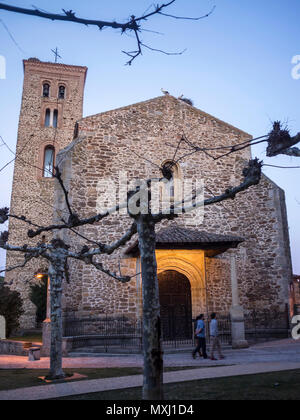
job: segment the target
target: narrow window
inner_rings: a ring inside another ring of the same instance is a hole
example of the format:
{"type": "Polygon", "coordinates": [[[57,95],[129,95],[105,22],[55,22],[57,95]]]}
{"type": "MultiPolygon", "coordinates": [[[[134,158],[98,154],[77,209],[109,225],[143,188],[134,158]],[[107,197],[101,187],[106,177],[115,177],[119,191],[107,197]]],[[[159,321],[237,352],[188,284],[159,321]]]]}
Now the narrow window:
{"type": "Polygon", "coordinates": [[[53,127],[56,128],[57,128],[58,122],[58,110],[54,110],[53,115],[53,127]]]}
{"type": "Polygon", "coordinates": [[[175,178],[174,170],[176,167],[173,162],[167,162],[163,167],[163,173],[165,180],[165,192],[169,198],[174,199],[175,193],[175,185],[174,176],[175,178]]]}
{"type": "Polygon", "coordinates": [[[65,86],[61,86],[63,85],[59,86],[58,98],[61,99],[65,99],[65,86]]]}
{"type": "Polygon", "coordinates": [[[50,127],[51,112],[50,109],[46,109],[45,120],[45,127],[50,127]]]}
{"type": "Polygon", "coordinates": [[[54,165],[55,150],[54,147],[50,146],[47,146],[45,149],[44,155],[44,159],[43,176],[46,178],[51,178],[53,177],[54,165]]]}
{"type": "Polygon", "coordinates": [[[162,167],[162,172],[164,179],[163,178],[162,199],[165,200],[170,200],[172,201],[177,200],[181,200],[183,191],[182,178],[181,180],[179,165],[171,161],[167,161],[162,167]]]}
{"type": "Polygon", "coordinates": [[[43,97],[48,98],[50,95],[50,85],[48,83],[44,83],[46,84],[43,84],[43,97]]]}

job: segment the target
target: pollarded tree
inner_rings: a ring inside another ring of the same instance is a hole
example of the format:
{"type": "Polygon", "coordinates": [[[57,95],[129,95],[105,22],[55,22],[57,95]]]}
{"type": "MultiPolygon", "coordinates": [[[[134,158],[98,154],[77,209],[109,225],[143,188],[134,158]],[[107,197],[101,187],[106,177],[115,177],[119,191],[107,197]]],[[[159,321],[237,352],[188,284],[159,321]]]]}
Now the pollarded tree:
{"type": "MultiPolygon", "coordinates": [[[[62,292],[62,284],[66,271],[68,260],[72,258],[93,266],[97,269],[124,283],[130,281],[131,277],[123,277],[104,268],[102,263],[97,261],[98,256],[111,254],[129,241],[137,233],[140,247],[143,284],[143,337],[144,359],[144,389],[143,394],[145,399],[160,399],[164,396],[162,392],[163,374],[162,341],[156,260],[155,253],[155,225],[166,219],[173,220],[181,213],[192,211],[199,207],[210,205],[229,199],[233,199],[237,194],[259,183],[261,175],[261,163],[257,160],[252,160],[244,170],[242,183],[236,187],[231,187],[219,196],[215,196],[200,202],[195,202],[197,195],[185,198],[185,202],[181,201],[174,203],[170,206],[168,214],[164,212],[155,213],[151,212],[151,179],[141,182],[139,186],[128,194],[128,200],[115,208],[88,218],[81,218],[73,210],[68,199],[68,192],[63,183],[59,169],[56,168],[55,177],[65,193],[65,198],[69,214],[68,220],[59,224],[42,227],[35,226],[36,230],[28,230],[28,236],[32,239],[46,232],[54,232],[54,239],[48,244],[42,242],[34,246],[26,245],[17,247],[9,244],[7,235],[2,232],[0,247],[11,252],[24,253],[24,263],[15,267],[8,267],[7,271],[24,266],[32,259],[41,257],[49,261],[49,273],[51,289],[51,366],[49,378],[64,378],[62,367],[62,310],[61,306],[62,292]],[[80,252],[76,252],[60,238],[60,233],[64,230],[73,230],[81,226],[99,223],[122,208],[128,208],[128,216],[133,220],[130,229],[117,241],[110,245],[98,242],[92,246],[85,245],[80,252]]],[[[8,209],[3,209],[0,214],[0,223],[4,223],[10,218],[17,218],[30,225],[34,224],[24,217],[10,214],[8,209]]],[[[169,176],[164,167],[165,176],[169,176]]]]}

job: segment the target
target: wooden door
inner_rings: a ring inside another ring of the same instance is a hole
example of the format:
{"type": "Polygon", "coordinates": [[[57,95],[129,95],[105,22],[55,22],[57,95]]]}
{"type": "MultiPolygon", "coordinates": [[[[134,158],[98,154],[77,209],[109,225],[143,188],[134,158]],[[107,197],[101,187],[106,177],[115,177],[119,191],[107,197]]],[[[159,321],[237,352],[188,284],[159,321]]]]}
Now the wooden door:
{"type": "Polygon", "coordinates": [[[159,282],[159,287],[163,336],[164,340],[185,339],[192,339],[192,316],[191,293],[190,283],[186,276],[176,271],[165,271],[158,276],[159,282]]]}

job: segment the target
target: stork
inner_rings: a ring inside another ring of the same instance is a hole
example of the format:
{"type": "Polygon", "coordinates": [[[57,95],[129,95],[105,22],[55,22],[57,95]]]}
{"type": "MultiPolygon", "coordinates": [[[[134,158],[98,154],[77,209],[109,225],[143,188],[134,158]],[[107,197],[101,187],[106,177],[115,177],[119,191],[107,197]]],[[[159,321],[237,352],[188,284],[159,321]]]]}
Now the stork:
{"type": "Polygon", "coordinates": [[[171,94],[167,91],[166,91],[162,88],[161,90],[164,95],[169,95],[171,94]]]}

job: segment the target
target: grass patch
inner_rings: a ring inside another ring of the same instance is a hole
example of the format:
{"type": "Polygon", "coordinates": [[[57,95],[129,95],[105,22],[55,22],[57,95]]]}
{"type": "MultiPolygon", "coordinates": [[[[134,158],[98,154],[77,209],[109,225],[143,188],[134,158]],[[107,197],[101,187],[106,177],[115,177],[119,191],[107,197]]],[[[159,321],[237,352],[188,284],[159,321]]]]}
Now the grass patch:
{"type": "MultiPolygon", "coordinates": [[[[0,371],[0,390],[7,390],[37,386],[46,385],[46,383],[38,378],[39,377],[47,376],[50,370],[44,369],[35,369],[31,370],[27,369],[5,369],[0,371]]],[[[95,379],[127,376],[140,374],[143,370],[140,368],[104,368],[100,369],[66,369],[64,370],[66,374],[71,375],[76,372],[82,375],[86,375],[89,380],[95,379]]]]}
{"type": "MultiPolygon", "coordinates": [[[[38,378],[40,377],[48,376],[49,370],[43,369],[0,369],[0,391],[5,390],[9,390],[28,387],[45,385],[47,384],[43,381],[38,378]]],[[[138,367],[131,367],[127,368],[101,368],[95,369],[91,368],[85,369],[76,368],[72,369],[63,369],[68,376],[77,373],[88,377],[85,379],[78,379],[81,380],[89,380],[106,378],[138,375],[143,373],[143,369],[138,367]]],[[[188,367],[166,367],[165,372],[185,370],[194,368],[188,367]]]]}
{"type": "MultiPolygon", "coordinates": [[[[300,395],[299,391],[300,385],[300,370],[289,371],[233,377],[193,381],[189,382],[169,384],[164,386],[165,396],[165,400],[264,400],[300,400],[300,395]]],[[[61,400],[141,400],[142,391],[141,388],[134,388],[88,394],[72,397],[61,398],[61,400]]]]}

